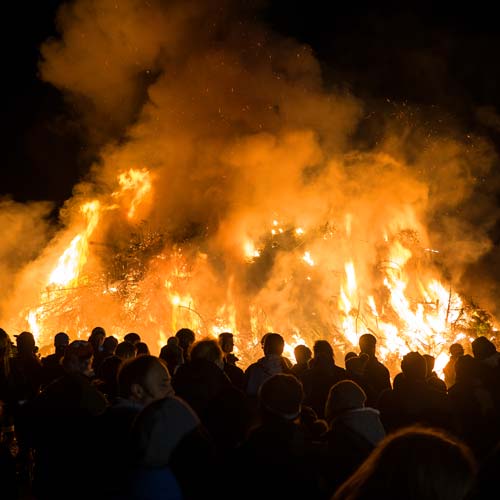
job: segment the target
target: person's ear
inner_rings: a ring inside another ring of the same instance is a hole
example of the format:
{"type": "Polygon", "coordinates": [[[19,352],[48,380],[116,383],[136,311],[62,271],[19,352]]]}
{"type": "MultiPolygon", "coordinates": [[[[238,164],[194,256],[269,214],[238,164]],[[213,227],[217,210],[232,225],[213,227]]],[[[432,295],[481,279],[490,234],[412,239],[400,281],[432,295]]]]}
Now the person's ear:
{"type": "Polygon", "coordinates": [[[144,388],[139,384],[135,383],[131,385],[131,391],[130,391],[133,398],[134,399],[140,401],[144,398],[145,394],[144,388]]]}

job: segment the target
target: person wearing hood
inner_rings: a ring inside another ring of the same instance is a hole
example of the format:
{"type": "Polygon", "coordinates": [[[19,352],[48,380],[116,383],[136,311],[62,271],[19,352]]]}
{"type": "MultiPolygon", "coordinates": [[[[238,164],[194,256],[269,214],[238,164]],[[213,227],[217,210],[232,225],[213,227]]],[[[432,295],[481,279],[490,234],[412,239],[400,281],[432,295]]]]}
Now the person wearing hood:
{"type": "Polygon", "coordinates": [[[325,417],[328,423],[328,431],[325,436],[326,452],[326,459],[323,465],[323,472],[329,495],[333,493],[359,466],[385,436],[385,431],[381,421],[379,411],[373,408],[364,406],[367,398],[363,389],[355,382],[351,380],[343,380],[332,386],[329,392],[325,408],[325,417]]]}

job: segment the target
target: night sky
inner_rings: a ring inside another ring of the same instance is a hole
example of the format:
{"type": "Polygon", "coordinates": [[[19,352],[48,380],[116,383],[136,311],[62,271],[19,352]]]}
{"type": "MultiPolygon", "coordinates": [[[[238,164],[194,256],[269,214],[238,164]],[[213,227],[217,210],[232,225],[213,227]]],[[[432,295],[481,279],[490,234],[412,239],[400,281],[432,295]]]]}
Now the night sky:
{"type": "MultiPolygon", "coordinates": [[[[393,106],[409,105],[421,110],[432,110],[432,116],[448,116],[465,136],[470,131],[489,137],[495,144],[500,145],[500,120],[484,120],[481,110],[487,109],[494,114],[500,112],[500,66],[498,62],[500,36],[493,4],[434,5],[430,2],[383,2],[382,6],[374,2],[339,2],[278,0],[263,4],[258,15],[271,29],[311,45],[322,66],[326,85],[348,90],[376,109],[389,109],[393,106]]],[[[97,150],[87,144],[79,127],[78,116],[65,102],[60,92],[38,78],[37,65],[40,43],[57,32],[53,21],[60,1],[45,0],[41,2],[9,2],[2,7],[4,23],[8,28],[2,30],[4,102],[1,139],[4,153],[0,178],[0,193],[18,201],[37,200],[53,200],[58,205],[71,196],[72,187],[87,171],[97,150]]]]}

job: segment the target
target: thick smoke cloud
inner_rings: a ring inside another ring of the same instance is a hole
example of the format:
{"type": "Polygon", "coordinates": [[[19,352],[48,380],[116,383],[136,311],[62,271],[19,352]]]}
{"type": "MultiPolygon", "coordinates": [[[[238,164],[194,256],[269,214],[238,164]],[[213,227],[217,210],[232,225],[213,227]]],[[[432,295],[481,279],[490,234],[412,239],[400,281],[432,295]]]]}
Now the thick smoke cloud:
{"type": "MultiPolygon", "coordinates": [[[[193,263],[198,279],[191,282],[190,293],[214,307],[229,297],[239,305],[253,298],[268,305],[266,325],[279,330],[282,319],[298,328],[322,318],[314,328],[335,328],[335,321],[327,322],[336,303],[346,260],[356,261],[358,282],[365,295],[374,293],[376,268],[384,258],[383,241],[413,232],[415,254],[423,248],[439,249],[439,258],[427,260],[421,275],[441,272],[456,289],[467,290],[466,271],[492,248],[489,233],[499,217],[492,191],[481,189],[496,160],[489,144],[477,137],[465,142],[449,133],[431,134],[417,114],[407,123],[392,117],[381,120],[377,141],[371,151],[358,150],[354,137],[369,110],[354,96],[323,83],[320,65],[310,48],[276,34],[256,22],[257,13],[234,6],[235,2],[80,0],[63,6],[57,19],[61,38],[47,41],[42,47],[41,75],[79,107],[90,137],[105,145],[86,182],[75,188],[75,198],[66,204],[67,222],[71,226],[72,207],[93,196],[107,196],[117,189],[117,176],[131,168],[149,168],[154,178],[153,200],[139,208],[139,219],[146,220],[150,229],[166,235],[166,247],[181,244],[185,253],[208,255],[212,271],[193,263]],[[269,237],[274,219],[287,235],[295,227],[307,228],[304,239],[283,236],[274,252],[269,237]],[[242,250],[246,240],[259,247],[262,252],[250,271],[242,250]],[[297,260],[308,250],[321,271],[297,268],[297,260]]],[[[111,248],[125,248],[134,229],[122,213],[110,211],[94,239],[111,248]]],[[[104,269],[109,261],[104,250],[93,258],[104,269]]],[[[153,280],[151,271],[144,280],[153,280]]]]}

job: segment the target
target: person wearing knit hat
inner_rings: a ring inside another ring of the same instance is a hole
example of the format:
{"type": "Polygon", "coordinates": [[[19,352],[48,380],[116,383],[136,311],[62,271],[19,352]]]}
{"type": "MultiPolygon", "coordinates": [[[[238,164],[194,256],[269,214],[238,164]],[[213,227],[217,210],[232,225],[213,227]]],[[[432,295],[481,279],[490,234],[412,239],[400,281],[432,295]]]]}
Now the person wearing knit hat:
{"type": "Polygon", "coordinates": [[[325,408],[325,415],[328,421],[329,421],[345,411],[354,410],[364,408],[366,399],[366,395],[362,388],[356,383],[350,380],[345,380],[337,383],[330,389],[329,394],[325,408]]]}
{"type": "Polygon", "coordinates": [[[299,416],[304,395],[302,385],[295,376],[287,374],[275,374],[262,384],[259,391],[259,401],[261,409],[286,420],[294,420],[299,416]]]}
{"type": "Polygon", "coordinates": [[[385,436],[385,431],[380,419],[378,410],[365,406],[366,394],[362,388],[355,382],[351,380],[343,380],[331,387],[329,393],[325,407],[325,414],[329,428],[325,438],[327,445],[327,457],[326,466],[321,472],[330,492],[333,493],[359,466],[368,456],[376,446],[385,436]]]}

